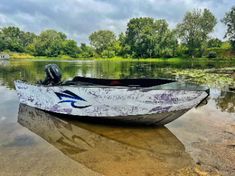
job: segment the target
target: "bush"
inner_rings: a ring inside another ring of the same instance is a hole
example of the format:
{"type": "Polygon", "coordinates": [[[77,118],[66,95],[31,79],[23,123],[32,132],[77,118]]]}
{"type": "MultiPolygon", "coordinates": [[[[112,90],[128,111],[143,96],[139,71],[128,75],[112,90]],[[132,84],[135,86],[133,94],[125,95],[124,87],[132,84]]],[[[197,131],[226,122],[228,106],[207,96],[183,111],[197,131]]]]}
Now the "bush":
{"type": "Polygon", "coordinates": [[[111,58],[115,56],[115,51],[111,51],[113,50],[109,51],[111,50],[105,50],[101,53],[101,57],[104,58],[111,58]]]}
{"type": "Polygon", "coordinates": [[[163,58],[172,58],[173,56],[173,54],[171,50],[170,49],[166,49],[163,54],[163,58]]]}
{"type": "Polygon", "coordinates": [[[216,58],[217,57],[217,53],[213,51],[210,51],[208,54],[208,58],[216,58]]]}

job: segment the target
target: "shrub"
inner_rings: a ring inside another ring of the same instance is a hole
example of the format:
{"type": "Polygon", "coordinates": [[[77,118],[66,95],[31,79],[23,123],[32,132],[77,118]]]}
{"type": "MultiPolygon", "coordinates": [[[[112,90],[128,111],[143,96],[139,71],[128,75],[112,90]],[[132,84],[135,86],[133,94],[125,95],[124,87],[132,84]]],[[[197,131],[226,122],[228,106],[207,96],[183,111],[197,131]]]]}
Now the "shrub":
{"type": "Polygon", "coordinates": [[[208,54],[208,58],[216,58],[217,57],[217,53],[213,51],[210,51],[208,54]]]}
{"type": "Polygon", "coordinates": [[[106,58],[111,58],[115,56],[115,51],[111,51],[113,50],[109,51],[111,50],[105,50],[101,53],[101,57],[106,58]]]}
{"type": "Polygon", "coordinates": [[[163,58],[172,58],[173,56],[173,54],[171,50],[170,49],[166,49],[163,54],[163,58]]]}

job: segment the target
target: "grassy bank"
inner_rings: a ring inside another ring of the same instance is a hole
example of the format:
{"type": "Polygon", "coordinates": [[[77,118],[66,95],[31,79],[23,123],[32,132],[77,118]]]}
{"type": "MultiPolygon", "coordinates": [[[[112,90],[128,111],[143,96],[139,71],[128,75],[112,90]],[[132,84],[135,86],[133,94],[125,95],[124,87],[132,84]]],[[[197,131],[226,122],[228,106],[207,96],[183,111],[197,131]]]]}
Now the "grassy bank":
{"type": "Polygon", "coordinates": [[[171,63],[180,62],[208,62],[229,61],[235,61],[235,57],[225,58],[216,58],[210,59],[205,57],[199,58],[185,58],[181,57],[169,58],[125,58],[121,57],[105,58],[98,57],[82,58],[75,58],[68,56],[64,55],[56,57],[37,56],[33,56],[29,54],[21,53],[9,53],[12,60],[13,59],[26,59],[45,60],[91,60],[106,61],[104,60],[111,61],[123,61],[149,62],[173,62],[171,63]]]}
{"type": "Polygon", "coordinates": [[[77,58],[73,58],[69,56],[52,57],[40,56],[34,56],[29,54],[23,53],[9,53],[10,57],[10,58],[15,59],[32,59],[39,60],[37,59],[48,60],[77,60],[77,58]]]}

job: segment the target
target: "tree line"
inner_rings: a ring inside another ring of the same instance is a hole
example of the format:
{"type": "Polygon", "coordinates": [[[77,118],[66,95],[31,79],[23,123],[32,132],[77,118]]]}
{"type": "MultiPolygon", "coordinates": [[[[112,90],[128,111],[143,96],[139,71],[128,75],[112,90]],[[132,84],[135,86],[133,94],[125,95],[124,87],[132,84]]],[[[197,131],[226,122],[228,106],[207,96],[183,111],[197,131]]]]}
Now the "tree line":
{"type": "MultiPolygon", "coordinates": [[[[217,20],[211,11],[207,9],[196,9],[186,13],[182,21],[173,29],[170,28],[168,22],[164,19],[156,19],[148,17],[133,18],[128,22],[126,31],[117,36],[113,31],[107,30],[100,30],[92,33],[89,37],[90,45],[83,43],[78,46],[76,41],[67,38],[66,34],[52,30],[46,30],[37,35],[30,32],[25,32],[14,26],[0,28],[0,50],[23,53],[27,53],[36,56],[56,57],[62,55],[67,55],[73,57],[106,57],[108,58],[116,56],[137,58],[178,57],[188,56],[193,57],[202,57],[208,48],[220,48],[223,42],[217,38],[211,38],[210,35],[214,30],[217,23],[217,20]]],[[[235,49],[235,7],[233,7],[225,16],[221,21],[226,25],[227,29],[225,36],[229,41],[234,51],[235,49]]]]}

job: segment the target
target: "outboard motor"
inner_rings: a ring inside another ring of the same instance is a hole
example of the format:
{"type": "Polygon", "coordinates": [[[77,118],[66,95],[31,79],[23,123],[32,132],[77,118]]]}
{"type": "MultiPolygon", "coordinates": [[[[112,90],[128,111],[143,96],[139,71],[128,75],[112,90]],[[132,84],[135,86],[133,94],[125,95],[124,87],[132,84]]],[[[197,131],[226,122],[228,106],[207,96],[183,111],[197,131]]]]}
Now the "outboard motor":
{"type": "Polygon", "coordinates": [[[45,66],[46,77],[44,81],[41,81],[41,84],[46,85],[55,85],[60,83],[61,81],[62,76],[61,72],[59,68],[56,64],[49,64],[45,66]]]}

